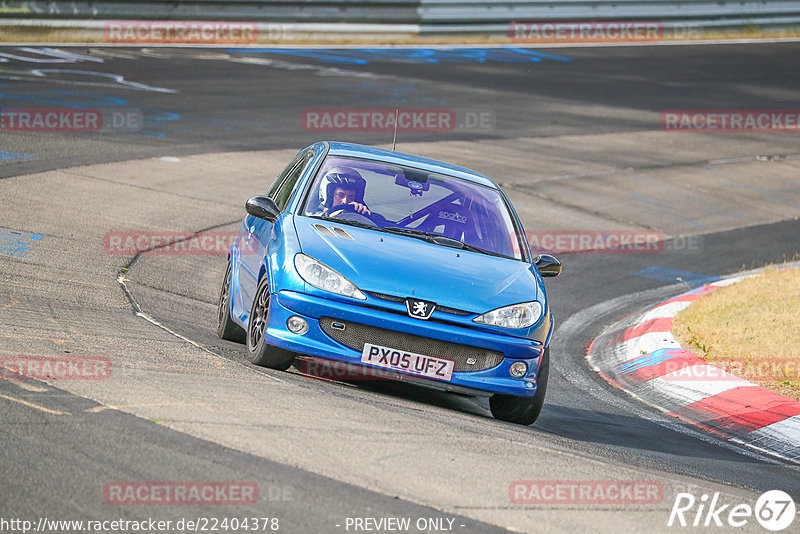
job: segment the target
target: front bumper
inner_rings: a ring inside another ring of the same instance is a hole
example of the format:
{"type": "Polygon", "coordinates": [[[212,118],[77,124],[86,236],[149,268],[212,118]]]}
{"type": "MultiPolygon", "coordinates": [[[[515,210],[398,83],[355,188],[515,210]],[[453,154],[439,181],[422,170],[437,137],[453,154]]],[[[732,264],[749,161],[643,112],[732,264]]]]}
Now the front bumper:
{"type": "MultiPolygon", "coordinates": [[[[388,311],[331,300],[303,293],[284,290],[271,295],[269,323],[266,333],[267,343],[295,352],[348,363],[355,366],[374,367],[361,362],[361,352],[340,343],[324,332],[320,324],[320,318],[330,317],[351,323],[356,323],[427,338],[502,352],[505,357],[496,366],[480,371],[455,371],[449,381],[421,377],[399,371],[375,367],[401,376],[397,378],[440,389],[485,396],[497,393],[529,397],[535,394],[539,362],[544,348],[542,342],[531,339],[508,336],[441,322],[424,321],[388,311]],[[295,334],[288,330],[286,322],[291,316],[300,316],[308,322],[309,328],[305,334],[295,334]],[[527,375],[518,379],[510,377],[509,368],[516,361],[526,361],[528,368],[527,375]]],[[[392,348],[408,350],[401,346],[392,348]]]]}

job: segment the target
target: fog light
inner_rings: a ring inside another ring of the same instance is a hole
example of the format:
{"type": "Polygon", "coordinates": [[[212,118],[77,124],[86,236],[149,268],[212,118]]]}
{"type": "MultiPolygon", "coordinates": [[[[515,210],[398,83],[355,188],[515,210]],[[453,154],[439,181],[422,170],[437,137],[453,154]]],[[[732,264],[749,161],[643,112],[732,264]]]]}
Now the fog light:
{"type": "Polygon", "coordinates": [[[305,334],[308,330],[308,325],[306,321],[302,318],[297,316],[291,316],[287,321],[287,326],[290,331],[296,334],[300,335],[305,334]]]}
{"type": "Polygon", "coordinates": [[[517,361],[512,364],[509,369],[510,375],[514,378],[521,378],[525,376],[527,372],[527,364],[521,361],[517,361]]]}

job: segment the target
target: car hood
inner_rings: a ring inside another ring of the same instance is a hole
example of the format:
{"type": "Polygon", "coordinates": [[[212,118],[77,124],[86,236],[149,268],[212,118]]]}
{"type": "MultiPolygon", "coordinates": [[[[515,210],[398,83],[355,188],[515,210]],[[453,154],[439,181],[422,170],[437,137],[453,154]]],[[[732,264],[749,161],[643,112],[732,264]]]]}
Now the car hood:
{"type": "Polygon", "coordinates": [[[539,281],[529,263],[472,252],[429,243],[420,239],[304,217],[296,217],[295,223],[302,251],[339,272],[363,291],[380,293],[400,297],[412,297],[434,302],[439,305],[477,313],[483,313],[502,306],[536,300],[539,294],[539,281]],[[329,230],[320,229],[320,224],[329,230]]]}

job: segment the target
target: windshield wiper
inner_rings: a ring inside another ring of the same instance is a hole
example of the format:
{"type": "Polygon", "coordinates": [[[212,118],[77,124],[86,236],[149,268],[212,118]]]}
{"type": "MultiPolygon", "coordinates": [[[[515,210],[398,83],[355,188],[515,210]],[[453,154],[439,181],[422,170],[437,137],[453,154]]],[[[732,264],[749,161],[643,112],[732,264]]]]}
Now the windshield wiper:
{"type": "Polygon", "coordinates": [[[421,238],[428,242],[441,245],[484,254],[501,257],[506,257],[504,255],[477,247],[454,238],[452,238],[433,232],[428,232],[410,228],[388,227],[382,229],[384,231],[421,238]]]}
{"type": "Polygon", "coordinates": [[[432,232],[427,232],[411,228],[391,227],[387,227],[382,229],[392,233],[424,237],[445,237],[439,234],[432,232]]]}
{"type": "Polygon", "coordinates": [[[336,223],[341,224],[354,226],[362,228],[381,230],[381,228],[376,225],[369,224],[359,221],[338,218],[319,215],[312,217],[318,219],[336,223]]]}

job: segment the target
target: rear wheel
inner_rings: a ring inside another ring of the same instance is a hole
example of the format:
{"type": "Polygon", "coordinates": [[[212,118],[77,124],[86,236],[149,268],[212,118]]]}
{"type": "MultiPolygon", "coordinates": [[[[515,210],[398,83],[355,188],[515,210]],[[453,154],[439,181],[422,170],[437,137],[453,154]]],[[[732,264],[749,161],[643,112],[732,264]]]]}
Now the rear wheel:
{"type": "Polygon", "coordinates": [[[540,415],[544,402],[549,374],[549,348],[546,348],[543,355],[537,379],[537,389],[534,397],[523,397],[499,394],[493,395],[490,399],[490,407],[492,415],[497,419],[527,426],[534,423],[540,415]]]}
{"type": "Polygon", "coordinates": [[[241,343],[245,343],[246,332],[230,318],[230,297],[231,277],[232,273],[230,260],[227,269],[220,293],[218,307],[218,315],[217,334],[222,339],[241,343]]]}
{"type": "Polygon", "coordinates": [[[266,344],[265,339],[265,334],[269,321],[270,296],[268,279],[265,275],[258,287],[251,311],[247,330],[246,341],[249,359],[254,364],[278,370],[287,370],[295,360],[292,352],[266,344]]]}

